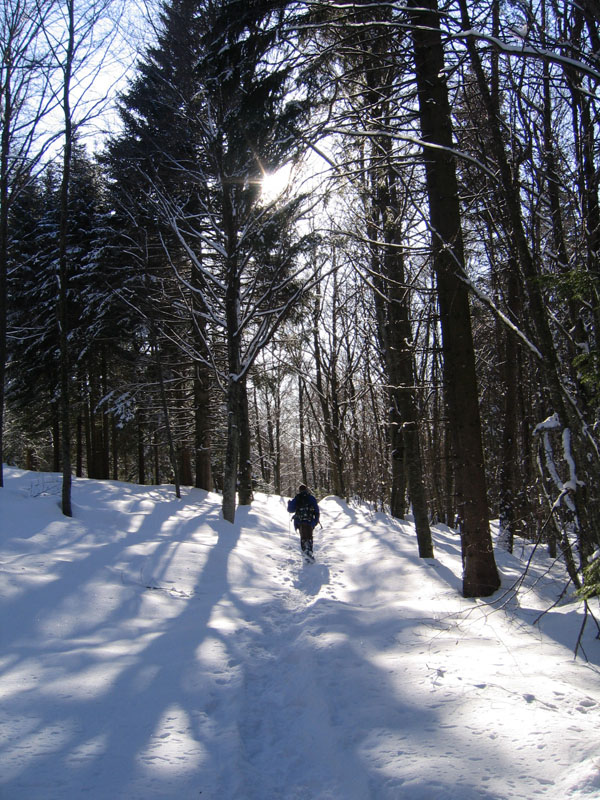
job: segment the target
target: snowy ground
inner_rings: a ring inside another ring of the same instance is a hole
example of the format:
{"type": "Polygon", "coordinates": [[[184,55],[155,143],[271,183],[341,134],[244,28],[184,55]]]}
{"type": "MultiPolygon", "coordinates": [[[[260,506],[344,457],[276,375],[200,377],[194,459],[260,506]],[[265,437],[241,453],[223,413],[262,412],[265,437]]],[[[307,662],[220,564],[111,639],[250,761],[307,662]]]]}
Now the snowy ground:
{"type": "Polygon", "coordinates": [[[436,560],[418,560],[412,526],[348,506],[333,497],[323,501],[313,566],[302,563],[282,499],[259,497],[250,509],[239,509],[234,527],[221,521],[219,497],[191,489],[178,501],[170,489],[78,480],[74,484],[74,519],[65,520],[58,509],[58,479],[10,469],[0,496],[0,590],[1,614],[0,685],[0,797],[4,800],[157,800],[483,800],[600,798],[600,644],[590,623],[582,641],[588,661],[572,656],[582,620],[579,604],[562,603],[533,624],[540,611],[550,607],[563,586],[562,570],[539,554],[517,599],[509,590],[529,553],[498,554],[504,588],[488,601],[464,600],[460,594],[460,555],[456,536],[446,529],[435,529],[436,560]]]}

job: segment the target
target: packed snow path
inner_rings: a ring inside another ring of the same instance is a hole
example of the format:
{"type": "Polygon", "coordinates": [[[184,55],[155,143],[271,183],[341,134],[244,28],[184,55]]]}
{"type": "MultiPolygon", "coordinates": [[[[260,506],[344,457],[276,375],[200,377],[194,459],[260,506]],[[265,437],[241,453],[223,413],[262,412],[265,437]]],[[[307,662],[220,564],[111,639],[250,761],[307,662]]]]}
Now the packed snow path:
{"type": "Polygon", "coordinates": [[[572,658],[582,613],[577,603],[559,604],[534,625],[533,621],[558,598],[565,576],[540,553],[518,598],[508,591],[530,552],[499,555],[504,589],[485,602],[460,597],[460,551],[456,535],[444,528],[435,529],[436,560],[419,560],[413,527],[327,497],[321,504],[323,526],[315,535],[316,564],[304,564],[282,499],[259,497],[251,508],[239,508],[233,527],[221,520],[219,497],[192,489],[179,501],[168,488],[135,487],[111,482],[74,481],[74,519],[61,517],[54,479],[7,469],[7,488],[0,491],[0,599],[2,603],[0,783],[1,800],[58,800],[85,797],[94,800],[280,800],[482,800],[600,798],[600,646],[590,625],[582,641],[589,662],[572,658]]]}

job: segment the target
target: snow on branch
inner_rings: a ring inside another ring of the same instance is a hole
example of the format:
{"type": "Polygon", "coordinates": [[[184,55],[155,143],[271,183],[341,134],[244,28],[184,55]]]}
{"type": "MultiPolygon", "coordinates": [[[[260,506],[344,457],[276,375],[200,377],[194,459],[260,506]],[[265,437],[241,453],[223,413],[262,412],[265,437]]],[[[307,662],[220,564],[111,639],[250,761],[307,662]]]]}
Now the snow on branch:
{"type": "Polygon", "coordinates": [[[474,29],[460,31],[450,36],[454,39],[474,39],[487,42],[492,45],[499,51],[508,55],[517,57],[543,59],[554,63],[573,68],[600,82],[600,72],[583,61],[559,54],[555,51],[524,44],[509,44],[501,39],[474,29]]]}
{"type": "Polygon", "coordinates": [[[556,412],[542,422],[537,425],[534,430],[534,435],[537,435],[544,431],[552,430],[556,430],[561,428],[561,424],[560,419],[556,412]]]}
{"type": "Polygon", "coordinates": [[[533,431],[534,435],[542,437],[543,447],[547,471],[559,493],[553,504],[553,508],[559,507],[564,500],[570,511],[577,511],[570,495],[576,491],[579,483],[577,479],[576,469],[571,447],[571,433],[569,428],[563,428],[558,414],[556,412],[537,425],[533,431]],[[563,482],[558,471],[550,438],[550,432],[554,431],[558,432],[562,429],[562,447],[564,460],[568,467],[569,479],[563,482]]]}

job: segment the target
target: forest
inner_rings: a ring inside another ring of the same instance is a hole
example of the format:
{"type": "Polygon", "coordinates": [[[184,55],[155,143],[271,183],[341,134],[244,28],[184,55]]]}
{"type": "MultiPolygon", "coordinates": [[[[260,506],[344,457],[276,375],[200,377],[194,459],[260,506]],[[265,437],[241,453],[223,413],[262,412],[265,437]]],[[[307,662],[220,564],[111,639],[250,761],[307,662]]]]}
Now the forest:
{"type": "Polygon", "coordinates": [[[539,544],[564,561],[572,584],[585,597],[600,591],[600,127],[600,6],[597,0],[413,0],[386,2],[251,0],[136,0],[6,0],[0,13],[0,266],[1,462],[23,468],[62,473],[62,513],[71,516],[71,475],[152,484],[192,486],[222,493],[222,518],[233,523],[237,506],[251,504],[254,492],[290,496],[303,481],[317,494],[359,499],[398,518],[414,517],[419,556],[433,556],[429,525],[441,521],[460,532],[465,597],[488,596],[500,586],[488,522],[500,519],[500,544],[510,551],[517,536],[539,544]]]}

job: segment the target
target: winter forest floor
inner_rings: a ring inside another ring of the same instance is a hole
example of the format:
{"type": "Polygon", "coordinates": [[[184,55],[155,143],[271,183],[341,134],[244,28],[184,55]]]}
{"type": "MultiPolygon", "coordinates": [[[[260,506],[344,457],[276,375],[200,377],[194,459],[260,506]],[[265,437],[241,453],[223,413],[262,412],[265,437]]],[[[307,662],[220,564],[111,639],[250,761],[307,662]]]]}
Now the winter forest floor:
{"type": "Polygon", "coordinates": [[[503,588],[487,600],[462,599],[460,546],[455,533],[441,526],[434,529],[436,559],[419,560],[413,526],[328,497],[321,502],[323,527],[315,535],[316,564],[304,564],[282,498],[259,496],[251,508],[238,509],[235,526],[222,521],[219,496],[188,489],[178,501],[170,488],[74,480],[74,519],[63,518],[58,507],[58,477],[6,468],[6,488],[0,491],[0,647],[0,797],[4,800],[172,800],[483,800],[600,798],[600,642],[590,621],[581,640],[585,656],[573,657],[584,609],[569,596],[553,607],[565,585],[564,570],[538,549],[518,595],[511,591],[532,551],[519,546],[513,556],[498,551],[503,588]]]}

